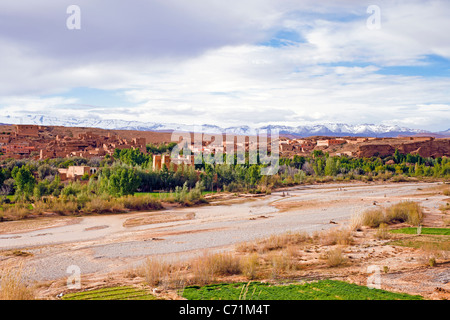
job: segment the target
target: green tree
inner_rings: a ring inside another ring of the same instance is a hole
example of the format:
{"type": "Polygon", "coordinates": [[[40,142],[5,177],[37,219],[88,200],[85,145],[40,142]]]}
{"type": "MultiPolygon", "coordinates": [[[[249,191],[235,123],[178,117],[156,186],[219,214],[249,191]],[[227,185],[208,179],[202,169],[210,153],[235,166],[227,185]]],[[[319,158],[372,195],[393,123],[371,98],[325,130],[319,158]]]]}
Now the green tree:
{"type": "Polygon", "coordinates": [[[118,196],[129,195],[134,194],[139,186],[140,182],[140,178],[137,174],[135,169],[128,168],[122,167],[116,167],[110,171],[108,175],[102,175],[101,179],[104,184],[108,193],[114,196],[118,196]]]}
{"type": "Polygon", "coordinates": [[[324,172],[326,176],[335,176],[337,173],[337,167],[336,162],[334,158],[328,157],[330,158],[327,158],[325,167],[324,172]]]}
{"type": "Polygon", "coordinates": [[[36,180],[31,170],[28,166],[23,166],[20,168],[15,167],[12,173],[15,183],[16,191],[15,193],[16,199],[27,199],[33,194],[34,188],[36,184],[36,180]]]}

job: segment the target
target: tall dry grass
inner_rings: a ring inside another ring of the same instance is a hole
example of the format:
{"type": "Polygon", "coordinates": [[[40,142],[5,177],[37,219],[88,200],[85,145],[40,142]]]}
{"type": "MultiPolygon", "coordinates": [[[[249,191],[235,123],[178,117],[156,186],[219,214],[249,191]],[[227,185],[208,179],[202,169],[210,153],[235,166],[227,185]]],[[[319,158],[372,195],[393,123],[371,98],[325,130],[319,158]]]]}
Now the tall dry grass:
{"type": "Polygon", "coordinates": [[[423,220],[423,211],[421,207],[418,203],[410,201],[404,201],[406,202],[401,202],[393,205],[386,209],[386,222],[389,223],[401,222],[405,222],[411,225],[418,226],[423,220]]]}
{"type": "Polygon", "coordinates": [[[378,228],[376,234],[375,233],[376,238],[383,240],[385,240],[391,238],[391,233],[390,235],[389,230],[387,224],[383,223],[381,223],[378,228]]]}
{"type": "Polygon", "coordinates": [[[443,194],[446,196],[450,196],[450,187],[447,187],[447,188],[443,190],[443,194]]]}
{"type": "Polygon", "coordinates": [[[249,280],[254,280],[258,278],[258,274],[260,266],[261,266],[260,259],[259,255],[257,253],[253,253],[243,258],[242,257],[241,266],[242,274],[249,280]]]}
{"type": "Polygon", "coordinates": [[[35,290],[32,286],[27,283],[24,276],[24,271],[23,264],[15,267],[5,267],[1,269],[0,280],[0,300],[31,300],[35,299],[36,295],[35,290]]]}
{"type": "Polygon", "coordinates": [[[170,277],[172,270],[172,265],[168,263],[155,258],[148,258],[144,263],[138,270],[138,274],[142,275],[148,285],[153,286],[158,286],[168,281],[170,277]]]}
{"type": "Polygon", "coordinates": [[[343,254],[342,250],[339,248],[335,248],[326,252],[325,256],[323,257],[326,263],[329,267],[337,267],[342,265],[346,263],[348,261],[347,260],[343,254]]]}
{"type": "MultiPolygon", "coordinates": [[[[213,253],[206,251],[201,255],[183,262],[167,263],[157,259],[147,259],[138,273],[140,276],[144,277],[146,283],[153,286],[181,288],[186,285],[205,285],[213,283],[222,278],[232,276],[242,276],[249,280],[253,280],[268,277],[274,279],[291,276],[306,265],[301,258],[310,246],[325,245],[349,245],[353,243],[351,229],[340,229],[336,228],[311,235],[304,233],[289,233],[271,236],[267,238],[241,244],[235,247],[236,252],[229,252],[213,253]]],[[[333,248],[326,253],[325,259],[330,267],[339,266],[347,261],[340,248],[333,248]]]]}
{"type": "Polygon", "coordinates": [[[276,250],[284,249],[290,246],[299,246],[303,245],[308,242],[311,241],[311,237],[306,233],[287,233],[279,235],[273,235],[265,239],[240,244],[235,247],[238,252],[257,252],[261,254],[276,250]]]}
{"type": "Polygon", "coordinates": [[[377,228],[382,223],[386,222],[386,218],[383,209],[379,208],[375,208],[377,209],[371,209],[363,213],[362,217],[361,222],[363,226],[367,226],[373,228],[377,228]]]}
{"type": "Polygon", "coordinates": [[[160,200],[149,195],[147,196],[127,196],[120,198],[118,198],[115,202],[122,204],[124,208],[131,210],[143,211],[144,210],[159,210],[163,208],[163,207],[160,200]]]}
{"type": "Polygon", "coordinates": [[[319,236],[320,242],[323,245],[350,245],[353,243],[353,239],[352,235],[351,230],[350,228],[334,228],[321,232],[319,236]]]}
{"type": "Polygon", "coordinates": [[[293,271],[300,269],[300,266],[297,261],[296,255],[294,255],[292,251],[286,250],[282,250],[284,251],[271,252],[267,255],[268,265],[269,270],[271,278],[276,279],[282,277],[285,273],[293,271]]]}
{"type": "Polygon", "coordinates": [[[231,253],[227,252],[228,253],[204,253],[202,256],[192,260],[189,264],[189,266],[192,272],[192,280],[196,283],[205,284],[213,282],[217,276],[228,276],[232,275],[241,274],[242,270],[242,263],[241,258],[231,253]]]}
{"type": "Polygon", "coordinates": [[[5,208],[2,213],[2,215],[5,219],[12,220],[20,220],[24,219],[30,214],[30,210],[29,206],[24,203],[16,203],[16,204],[5,208]]]}
{"type": "Polygon", "coordinates": [[[356,225],[357,223],[363,226],[367,226],[373,228],[378,228],[381,224],[406,223],[415,226],[419,225],[423,220],[424,216],[422,207],[418,203],[411,201],[405,201],[390,206],[384,209],[382,208],[371,209],[353,218],[353,224],[356,225]]]}

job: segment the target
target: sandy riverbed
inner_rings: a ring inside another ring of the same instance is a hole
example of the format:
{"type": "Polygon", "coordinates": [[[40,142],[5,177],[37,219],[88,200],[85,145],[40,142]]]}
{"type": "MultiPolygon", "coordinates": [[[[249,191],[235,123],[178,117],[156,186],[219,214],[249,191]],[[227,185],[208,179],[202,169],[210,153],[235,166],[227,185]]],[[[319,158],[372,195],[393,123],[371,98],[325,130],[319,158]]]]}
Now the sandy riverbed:
{"type": "Polygon", "coordinates": [[[31,272],[31,278],[37,280],[53,280],[68,277],[67,268],[72,265],[78,266],[83,274],[93,273],[104,274],[113,271],[124,270],[140,264],[147,256],[156,256],[181,259],[197,254],[205,249],[219,250],[229,248],[237,243],[268,237],[273,234],[302,231],[311,232],[347,224],[352,215],[363,211],[376,205],[386,205],[413,197],[415,201],[420,201],[427,210],[435,210],[439,205],[439,198],[421,195],[420,190],[434,185],[428,183],[362,184],[336,184],[301,186],[266,196],[242,201],[227,201],[214,205],[190,208],[173,209],[159,212],[155,216],[160,220],[152,220],[149,212],[86,217],[51,227],[40,226],[35,230],[28,229],[13,233],[11,228],[6,228],[7,232],[0,232],[0,264],[12,262],[16,259],[22,259],[31,272]],[[12,250],[21,250],[32,254],[24,258],[6,254],[12,250]],[[168,221],[161,220],[161,213],[167,213],[168,221]]]}

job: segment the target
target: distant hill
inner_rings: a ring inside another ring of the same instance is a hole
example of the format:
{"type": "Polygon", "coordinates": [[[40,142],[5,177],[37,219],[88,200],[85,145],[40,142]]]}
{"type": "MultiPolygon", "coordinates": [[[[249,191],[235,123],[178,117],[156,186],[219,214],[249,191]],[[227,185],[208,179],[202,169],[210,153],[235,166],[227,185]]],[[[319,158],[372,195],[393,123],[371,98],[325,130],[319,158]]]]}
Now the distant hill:
{"type": "MultiPolygon", "coordinates": [[[[223,128],[218,126],[205,124],[201,127],[204,133],[227,133],[241,135],[253,135],[259,130],[279,130],[280,135],[295,137],[324,136],[375,137],[421,136],[450,137],[450,130],[435,133],[423,130],[411,129],[394,125],[385,125],[367,124],[353,125],[338,123],[329,123],[327,124],[301,126],[288,126],[272,125],[259,127],[239,126],[223,128]]],[[[194,131],[196,127],[190,125],[171,123],[160,123],[133,121],[110,119],[77,118],[71,117],[63,118],[40,115],[35,115],[15,116],[5,115],[0,117],[0,123],[9,124],[32,124],[48,126],[81,127],[120,130],[149,131],[164,132],[181,131],[190,132],[194,131]]]]}

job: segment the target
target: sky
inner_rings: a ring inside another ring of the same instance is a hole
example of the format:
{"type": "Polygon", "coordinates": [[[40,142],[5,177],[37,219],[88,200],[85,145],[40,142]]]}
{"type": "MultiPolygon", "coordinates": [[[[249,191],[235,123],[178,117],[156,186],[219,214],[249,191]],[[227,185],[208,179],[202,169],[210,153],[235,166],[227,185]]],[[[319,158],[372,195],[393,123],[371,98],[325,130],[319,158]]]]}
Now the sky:
{"type": "Polygon", "coordinates": [[[1,0],[0,5],[0,112],[4,115],[45,115],[97,119],[113,119],[194,125],[209,124],[223,127],[244,125],[259,126],[270,124],[293,126],[330,123],[393,125],[436,132],[450,129],[450,1],[446,0],[214,0],[130,0],[126,1],[88,0],[1,0]],[[76,5],[79,11],[72,11],[70,5],[76,5]]]}

